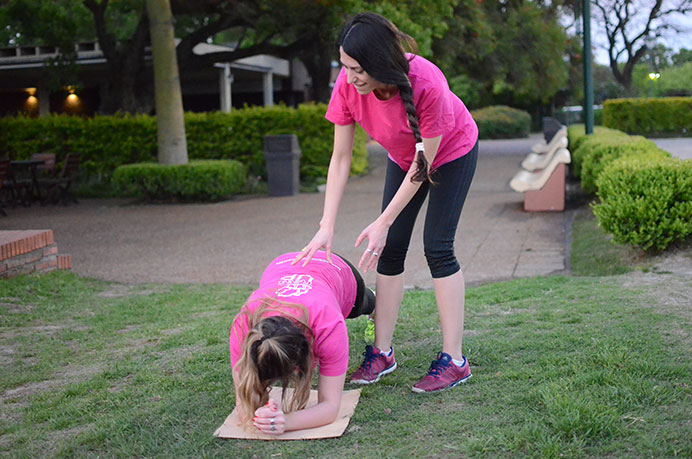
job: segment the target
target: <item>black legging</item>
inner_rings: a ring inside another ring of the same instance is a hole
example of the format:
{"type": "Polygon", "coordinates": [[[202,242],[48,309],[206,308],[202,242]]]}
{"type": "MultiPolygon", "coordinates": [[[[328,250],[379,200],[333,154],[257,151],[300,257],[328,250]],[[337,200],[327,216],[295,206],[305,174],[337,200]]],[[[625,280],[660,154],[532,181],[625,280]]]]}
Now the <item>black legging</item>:
{"type": "MultiPolygon", "coordinates": [[[[447,277],[459,271],[460,267],[454,253],[454,240],[462,209],[475,172],[478,153],[478,142],[472,150],[464,156],[443,165],[436,169],[431,175],[434,184],[424,182],[411,200],[398,216],[389,230],[385,247],[382,252],[378,264],[377,273],[393,276],[404,272],[404,264],[415,221],[422,205],[429,192],[429,199],[424,228],[424,247],[426,259],[433,278],[447,277]]],[[[406,175],[405,171],[390,159],[388,163],[384,188],[382,210],[386,208],[399,188],[406,175]]]]}
{"type": "Polygon", "coordinates": [[[354,306],[347,318],[350,319],[355,318],[361,315],[372,313],[375,307],[375,297],[372,291],[366,287],[364,281],[357,268],[346,259],[340,255],[336,255],[342,260],[351,268],[357,283],[357,291],[354,306]]]}

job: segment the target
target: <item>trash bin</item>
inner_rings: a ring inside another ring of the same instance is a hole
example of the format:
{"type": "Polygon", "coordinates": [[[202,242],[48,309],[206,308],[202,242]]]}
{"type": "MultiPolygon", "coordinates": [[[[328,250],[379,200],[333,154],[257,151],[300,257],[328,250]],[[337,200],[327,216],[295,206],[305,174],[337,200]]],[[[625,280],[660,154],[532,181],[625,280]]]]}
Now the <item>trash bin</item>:
{"type": "Polygon", "coordinates": [[[289,196],[298,194],[300,185],[299,179],[300,161],[301,153],[297,137],[291,134],[289,135],[268,135],[264,137],[264,157],[267,170],[268,190],[270,196],[289,196]]]}

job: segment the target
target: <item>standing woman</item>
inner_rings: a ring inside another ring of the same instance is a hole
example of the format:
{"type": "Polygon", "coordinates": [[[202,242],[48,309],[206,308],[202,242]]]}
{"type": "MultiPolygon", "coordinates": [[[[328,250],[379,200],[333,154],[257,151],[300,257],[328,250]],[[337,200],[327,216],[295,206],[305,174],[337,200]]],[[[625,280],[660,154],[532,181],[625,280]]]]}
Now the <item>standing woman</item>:
{"type": "Polygon", "coordinates": [[[351,383],[370,384],[396,369],[392,340],[404,289],[404,263],[416,217],[425,199],[429,197],[424,230],[425,256],[432,275],[442,331],[442,349],[431,364],[428,374],[413,386],[413,392],[434,392],[455,386],[471,377],[469,365],[462,351],[465,288],[463,275],[454,253],[454,240],[463,205],[475,171],[478,151],[478,129],[468,110],[460,99],[452,93],[442,72],[428,60],[404,50],[405,45],[415,54],[416,44],[412,37],[400,31],[388,19],[373,13],[362,13],[352,18],[342,30],[338,43],[342,68],[334,87],[326,118],[335,124],[334,145],[328,175],[324,208],[319,230],[306,247],[293,261],[309,261],[320,248],[330,257],[337,213],[350,172],[355,122],[389,152],[381,214],[357,237],[356,246],[366,239],[368,243],[358,265],[366,271],[377,267],[375,323],[375,346],[367,346],[363,363],[350,379],[351,383]]]}

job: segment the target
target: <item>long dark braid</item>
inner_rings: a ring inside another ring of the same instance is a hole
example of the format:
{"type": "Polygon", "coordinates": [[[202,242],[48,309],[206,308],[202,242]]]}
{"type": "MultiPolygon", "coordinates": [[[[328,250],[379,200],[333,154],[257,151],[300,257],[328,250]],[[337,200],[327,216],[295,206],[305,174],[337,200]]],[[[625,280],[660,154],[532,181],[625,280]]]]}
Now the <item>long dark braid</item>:
{"type": "Polygon", "coordinates": [[[397,86],[405,108],[409,124],[416,142],[416,153],[415,158],[417,169],[411,180],[415,182],[431,181],[428,172],[428,162],[424,155],[422,140],[419,124],[419,120],[413,100],[413,91],[408,77],[409,63],[404,47],[405,46],[413,53],[417,52],[417,46],[414,39],[401,31],[387,19],[375,13],[362,13],[354,16],[342,30],[339,38],[338,45],[343,48],[345,53],[357,60],[364,70],[376,80],[384,84],[397,86]]]}
{"type": "Polygon", "coordinates": [[[422,143],[422,136],[420,131],[417,113],[413,101],[413,92],[409,83],[405,85],[399,85],[398,88],[407,114],[409,125],[416,141],[416,154],[415,159],[417,167],[416,173],[411,177],[411,181],[415,183],[420,182],[427,181],[432,183],[428,170],[429,165],[424,153],[424,149],[422,143]]]}

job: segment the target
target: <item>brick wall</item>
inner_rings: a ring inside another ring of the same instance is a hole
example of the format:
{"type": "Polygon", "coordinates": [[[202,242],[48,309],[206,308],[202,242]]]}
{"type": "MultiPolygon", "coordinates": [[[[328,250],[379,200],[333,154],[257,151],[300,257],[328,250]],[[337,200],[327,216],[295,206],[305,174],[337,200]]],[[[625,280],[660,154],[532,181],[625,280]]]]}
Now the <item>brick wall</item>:
{"type": "Polygon", "coordinates": [[[72,265],[70,255],[60,254],[54,239],[52,230],[17,230],[13,231],[0,231],[0,277],[3,278],[15,276],[21,274],[28,274],[36,272],[45,272],[57,269],[70,269],[72,265]]]}

